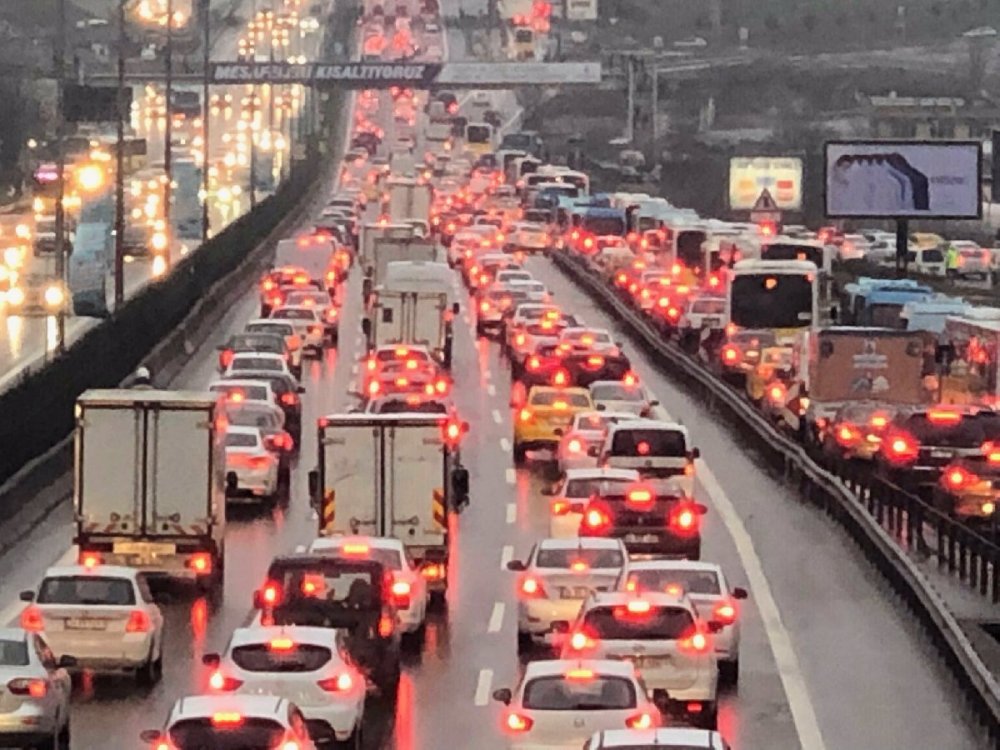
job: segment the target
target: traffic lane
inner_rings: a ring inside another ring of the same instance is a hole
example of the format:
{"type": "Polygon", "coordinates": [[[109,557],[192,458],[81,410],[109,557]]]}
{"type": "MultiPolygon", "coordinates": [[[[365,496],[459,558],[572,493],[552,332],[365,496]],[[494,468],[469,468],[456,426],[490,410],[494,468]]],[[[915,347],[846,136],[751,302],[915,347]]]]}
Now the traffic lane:
{"type": "MultiPolygon", "coordinates": [[[[717,490],[707,475],[699,483],[711,510],[705,520],[706,536],[716,534],[722,524],[711,491],[721,492],[733,503],[739,524],[747,530],[771,590],[805,683],[804,697],[813,708],[827,748],[892,747],[976,747],[978,739],[964,721],[966,715],[951,678],[924,637],[881,578],[838,528],[759,466],[758,459],[701,404],[676,388],[635,345],[627,348],[635,369],[671,414],[687,425],[715,474],[717,490]]],[[[532,259],[528,267],[553,291],[557,300],[592,324],[610,328],[620,340],[628,340],[627,331],[545,260],[532,259]]],[[[753,623],[756,597],[751,589],[747,632],[753,623]]],[[[706,544],[705,559],[726,551],[706,544]]],[[[747,732],[755,731],[758,721],[746,723],[747,732]]]]}

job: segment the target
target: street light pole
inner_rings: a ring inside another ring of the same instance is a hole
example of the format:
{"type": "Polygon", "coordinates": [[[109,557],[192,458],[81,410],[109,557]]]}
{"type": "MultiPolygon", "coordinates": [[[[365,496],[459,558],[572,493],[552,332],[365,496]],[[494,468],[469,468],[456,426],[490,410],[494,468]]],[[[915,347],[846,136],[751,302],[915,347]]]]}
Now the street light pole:
{"type": "Polygon", "coordinates": [[[165,261],[169,266],[170,258],[170,246],[172,238],[171,221],[172,175],[172,113],[171,109],[173,86],[173,0],[167,0],[167,13],[165,58],[166,78],[165,107],[166,111],[164,155],[164,169],[165,177],[163,195],[163,206],[164,232],[168,239],[165,261]]]}
{"type": "Polygon", "coordinates": [[[125,229],[124,206],[124,142],[125,118],[127,114],[125,110],[125,60],[126,32],[126,0],[119,0],[118,13],[119,34],[117,68],[118,77],[117,106],[116,178],[115,230],[114,257],[114,302],[116,312],[124,301],[124,233],[125,229]]]}
{"type": "MultiPolygon", "coordinates": [[[[66,274],[65,242],[66,228],[64,200],[65,200],[65,80],[65,58],[67,38],[66,17],[67,13],[66,0],[59,0],[58,9],[58,28],[55,41],[56,55],[55,63],[57,82],[56,129],[57,151],[57,201],[55,209],[56,259],[56,273],[62,289],[66,288],[65,282],[66,274]]],[[[57,330],[57,351],[62,354],[65,350],[65,318],[64,307],[60,307],[56,314],[57,330]]]]}
{"type": "Polygon", "coordinates": [[[210,163],[209,159],[210,143],[210,123],[211,111],[209,98],[210,94],[209,72],[211,43],[210,26],[211,15],[210,10],[211,0],[202,0],[202,6],[203,14],[202,19],[204,35],[203,40],[203,88],[202,137],[203,143],[202,156],[202,190],[203,194],[202,207],[202,243],[208,240],[210,230],[209,199],[210,179],[209,175],[210,163]]]}
{"type": "MultiPolygon", "coordinates": [[[[251,84],[250,111],[249,136],[249,147],[250,151],[249,162],[249,185],[250,193],[249,200],[250,210],[254,209],[256,205],[256,156],[255,127],[257,111],[256,99],[258,90],[256,84],[251,84]]],[[[251,0],[251,11],[253,42],[251,48],[256,60],[256,47],[259,36],[257,26],[257,11],[256,0],[251,0]]]]}

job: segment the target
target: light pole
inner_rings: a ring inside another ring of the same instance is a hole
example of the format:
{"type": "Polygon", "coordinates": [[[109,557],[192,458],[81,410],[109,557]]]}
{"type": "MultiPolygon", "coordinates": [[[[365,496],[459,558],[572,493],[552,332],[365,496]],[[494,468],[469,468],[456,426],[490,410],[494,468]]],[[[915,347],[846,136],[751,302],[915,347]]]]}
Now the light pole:
{"type": "Polygon", "coordinates": [[[165,257],[165,265],[170,266],[170,238],[172,238],[171,217],[172,173],[172,122],[173,62],[173,0],[167,0],[167,15],[165,57],[166,88],[165,97],[166,119],[164,131],[165,136],[164,153],[164,170],[165,176],[163,194],[163,211],[164,231],[168,239],[167,249],[165,257]]]}
{"type": "Polygon", "coordinates": [[[210,11],[211,0],[202,0],[203,46],[203,89],[202,138],[203,142],[202,157],[202,190],[203,194],[202,207],[202,243],[207,242],[210,230],[209,203],[209,196],[210,182],[209,175],[210,163],[209,159],[210,143],[210,123],[211,111],[209,98],[210,94],[210,87],[209,76],[211,40],[210,29],[211,16],[210,11]]]}
{"type": "MultiPolygon", "coordinates": [[[[55,209],[56,259],[56,274],[63,289],[65,289],[66,268],[65,257],[65,241],[66,227],[64,202],[65,198],[65,69],[66,35],[66,0],[59,0],[58,9],[58,25],[55,42],[55,63],[57,82],[56,124],[57,156],[57,201],[55,209]]],[[[57,353],[65,352],[65,315],[64,308],[60,308],[56,315],[57,331],[57,353]]]]}
{"type": "Polygon", "coordinates": [[[124,121],[126,116],[125,93],[125,60],[126,32],[126,0],[119,0],[118,15],[119,32],[117,70],[118,77],[117,106],[116,175],[115,229],[114,258],[114,296],[115,310],[117,311],[124,301],[124,233],[125,229],[124,206],[124,121]]]}

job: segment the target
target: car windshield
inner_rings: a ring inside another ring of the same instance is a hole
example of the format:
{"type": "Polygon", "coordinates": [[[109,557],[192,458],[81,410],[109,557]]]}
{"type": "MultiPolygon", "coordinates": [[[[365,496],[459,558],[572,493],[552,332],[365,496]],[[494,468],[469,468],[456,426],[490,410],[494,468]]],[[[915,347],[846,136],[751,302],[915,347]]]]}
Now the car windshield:
{"type": "Polygon", "coordinates": [[[27,666],[29,662],[28,646],[26,640],[14,640],[0,639],[0,667],[7,666],[27,666]]]}
{"type": "Polygon", "coordinates": [[[257,447],[259,443],[258,435],[252,433],[238,432],[227,432],[225,439],[225,443],[226,447],[257,447]]]}
{"type": "Polygon", "coordinates": [[[210,387],[211,392],[225,394],[228,399],[233,402],[238,402],[246,400],[263,401],[268,399],[267,390],[265,386],[216,384],[210,387]]]}
{"type": "Polygon", "coordinates": [[[634,480],[587,478],[585,479],[572,479],[568,481],[563,494],[568,498],[588,498],[595,495],[600,496],[615,494],[634,481],[634,480]]]}
{"type": "Polygon", "coordinates": [[[277,746],[285,736],[285,728],[277,720],[252,717],[240,717],[224,724],[219,718],[181,719],[169,729],[169,738],[176,750],[271,750],[277,746]]]}
{"type": "Polygon", "coordinates": [[[715,571],[705,570],[675,569],[639,569],[629,572],[628,580],[636,582],[636,588],[641,591],[671,591],[678,586],[683,592],[693,595],[721,595],[719,577],[715,571]]]}
{"type": "Polygon", "coordinates": [[[284,639],[276,639],[271,643],[246,645],[233,648],[230,655],[234,663],[241,669],[251,672],[270,672],[285,673],[312,672],[321,668],[331,660],[332,649],[318,645],[289,643],[284,639]]]}
{"type": "Polygon", "coordinates": [[[37,598],[38,604],[89,605],[127,606],[136,604],[135,592],[132,582],[127,579],[92,576],[61,576],[48,578],[42,582],[37,598]]]}
{"type": "Polygon", "coordinates": [[[544,391],[532,394],[530,404],[534,406],[549,406],[555,408],[565,408],[569,407],[578,408],[592,408],[589,397],[581,393],[568,393],[560,391],[544,391]]]}
{"type": "Polygon", "coordinates": [[[313,310],[301,309],[293,309],[283,308],[273,311],[272,316],[277,319],[298,320],[314,320],[315,316],[313,310]]]}
{"type": "Polygon", "coordinates": [[[247,325],[246,330],[251,333],[267,333],[279,335],[283,337],[293,335],[294,331],[289,324],[271,323],[256,323],[247,325]]]}
{"type": "Polygon", "coordinates": [[[581,563],[588,568],[620,568],[623,563],[623,557],[619,549],[598,549],[581,547],[563,548],[543,548],[538,550],[534,564],[537,568],[548,568],[567,569],[577,566],[581,563]]]}
{"type": "Polygon", "coordinates": [[[282,426],[281,418],[278,413],[253,409],[234,409],[228,411],[227,418],[230,425],[244,427],[254,427],[271,430],[278,429],[282,426]]]}
{"type": "Polygon", "coordinates": [[[612,384],[591,385],[591,394],[595,401],[614,401],[641,402],[645,400],[645,396],[640,388],[626,386],[623,384],[616,383],[612,384]]]}
{"type": "Polygon", "coordinates": [[[261,334],[259,335],[242,335],[234,337],[231,342],[230,347],[235,350],[268,352],[279,353],[284,351],[284,339],[274,334],[261,334]]]}
{"type": "Polygon", "coordinates": [[[635,687],[632,681],[622,677],[598,676],[588,672],[579,678],[560,675],[540,677],[531,680],[525,685],[522,703],[524,708],[539,711],[623,710],[635,707],[637,699],[635,687]]]}
{"type": "Polygon", "coordinates": [[[262,357],[235,357],[229,368],[233,370],[266,370],[283,371],[283,361],[277,359],[262,357]]]}
{"type": "Polygon", "coordinates": [[[595,607],[587,612],[583,619],[583,628],[595,638],[602,640],[674,640],[680,638],[693,629],[695,622],[690,612],[682,607],[664,606],[651,606],[648,610],[638,613],[632,612],[624,605],[595,607]]]}
{"type": "Polygon", "coordinates": [[[660,429],[646,429],[630,428],[617,431],[612,439],[611,453],[617,456],[626,457],[670,457],[674,458],[685,457],[687,453],[686,442],[684,434],[678,430],[660,429]]]}

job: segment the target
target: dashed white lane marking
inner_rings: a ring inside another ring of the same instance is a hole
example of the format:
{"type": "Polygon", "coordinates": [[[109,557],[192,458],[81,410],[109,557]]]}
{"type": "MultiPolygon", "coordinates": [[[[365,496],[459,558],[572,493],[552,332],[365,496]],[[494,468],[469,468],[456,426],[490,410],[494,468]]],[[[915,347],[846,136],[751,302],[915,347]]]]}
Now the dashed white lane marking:
{"type": "Polygon", "coordinates": [[[496,397],[496,386],[492,383],[487,384],[487,392],[490,397],[496,397]]]}
{"type": "Polygon", "coordinates": [[[498,409],[492,409],[492,418],[496,424],[501,424],[502,420],[502,415],[498,409]]]}
{"type": "Polygon", "coordinates": [[[516,470],[513,468],[506,468],[506,480],[508,484],[516,484],[516,470]]]}
{"type": "Polygon", "coordinates": [[[517,516],[517,507],[515,503],[508,503],[507,505],[506,520],[509,525],[515,523],[517,516]]]}
{"type": "Polygon", "coordinates": [[[501,630],[505,609],[505,604],[501,602],[495,602],[489,621],[487,631],[489,633],[496,633],[501,630]]]}
{"type": "Polygon", "coordinates": [[[502,548],[501,554],[500,569],[506,571],[507,569],[507,565],[513,558],[513,546],[507,545],[502,548]]]}
{"type": "Polygon", "coordinates": [[[765,629],[800,742],[800,746],[812,750],[826,750],[812,701],[788,632],[782,619],[751,537],[732,503],[705,462],[699,459],[697,463],[697,476],[732,538],[744,569],[765,629]]]}
{"type": "Polygon", "coordinates": [[[487,705],[493,678],[493,670],[489,669],[481,669],[479,675],[474,698],[475,705],[481,707],[487,705]]]}
{"type": "Polygon", "coordinates": [[[356,376],[358,372],[359,368],[358,364],[354,363],[351,368],[351,375],[356,376]]]}
{"type": "Polygon", "coordinates": [[[505,452],[511,452],[511,444],[509,438],[501,438],[499,442],[500,442],[501,449],[505,452]]]}

